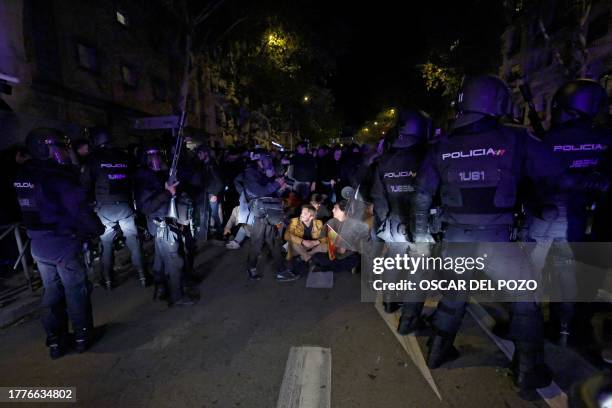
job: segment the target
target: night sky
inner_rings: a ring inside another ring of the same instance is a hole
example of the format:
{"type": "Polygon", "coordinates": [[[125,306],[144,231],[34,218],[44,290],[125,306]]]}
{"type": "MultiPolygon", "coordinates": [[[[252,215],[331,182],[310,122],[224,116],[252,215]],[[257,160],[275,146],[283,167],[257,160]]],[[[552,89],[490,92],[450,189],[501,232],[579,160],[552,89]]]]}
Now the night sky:
{"type": "Polygon", "coordinates": [[[490,66],[490,61],[499,57],[499,37],[503,31],[504,21],[502,2],[495,0],[452,1],[358,2],[310,1],[292,2],[288,9],[299,15],[298,20],[306,30],[310,27],[314,41],[336,56],[337,72],[328,84],[334,92],[336,99],[336,107],[343,115],[348,124],[356,126],[371,118],[386,106],[403,104],[431,110],[436,108],[439,94],[426,92],[418,65],[428,60],[431,53],[437,49],[447,50],[455,40],[460,39],[460,46],[456,49],[457,61],[466,71],[477,73],[490,70],[497,71],[497,65],[490,66]]]}
{"type": "Polygon", "coordinates": [[[233,3],[229,0],[226,5],[255,19],[264,19],[274,16],[288,28],[304,35],[311,44],[327,51],[335,61],[337,73],[324,84],[333,90],[336,101],[336,108],[348,125],[359,126],[386,107],[402,105],[417,107],[431,112],[439,108],[441,100],[439,92],[426,92],[418,65],[431,59],[431,54],[447,53],[454,40],[459,40],[453,63],[469,73],[497,72],[500,62],[500,37],[505,25],[503,1],[499,0],[369,2],[322,0],[308,1],[264,0],[233,3]]]}

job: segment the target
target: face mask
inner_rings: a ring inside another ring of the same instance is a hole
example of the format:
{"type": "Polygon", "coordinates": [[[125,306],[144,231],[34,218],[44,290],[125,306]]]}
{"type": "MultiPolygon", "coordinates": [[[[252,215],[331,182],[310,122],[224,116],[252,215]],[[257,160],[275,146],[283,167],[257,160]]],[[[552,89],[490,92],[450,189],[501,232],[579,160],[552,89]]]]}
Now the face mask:
{"type": "Polygon", "coordinates": [[[165,166],[165,164],[163,160],[160,155],[156,154],[152,154],[154,155],[148,155],[147,160],[147,164],[150,169],[155,172],[163,170],[165,166]]]}

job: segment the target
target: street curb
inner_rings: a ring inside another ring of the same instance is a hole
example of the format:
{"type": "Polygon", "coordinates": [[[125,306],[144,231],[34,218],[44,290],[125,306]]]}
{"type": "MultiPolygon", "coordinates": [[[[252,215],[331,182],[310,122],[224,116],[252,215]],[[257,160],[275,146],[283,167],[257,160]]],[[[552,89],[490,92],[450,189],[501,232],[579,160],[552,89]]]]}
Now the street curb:
{"type": "Polygon", "coordinates": [[[40,298],[31,295],[26,298],[18,300],[14,303],[0,309],[0,328],[4,328],[12,324],[26,316],[38,310],[40,305],[40,298]]]}

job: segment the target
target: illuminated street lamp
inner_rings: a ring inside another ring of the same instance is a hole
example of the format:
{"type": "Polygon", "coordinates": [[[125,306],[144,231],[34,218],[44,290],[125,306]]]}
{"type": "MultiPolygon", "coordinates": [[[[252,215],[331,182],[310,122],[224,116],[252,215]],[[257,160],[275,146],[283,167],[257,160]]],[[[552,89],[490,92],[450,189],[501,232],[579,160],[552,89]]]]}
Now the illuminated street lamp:
{"type": "Polygon", "coordinates": [[[311,98],[307,95],[303,97],[303,101],[306,103],[308,103],[310,99],[311,98]]]}
{"type": "Polygon", "coordinates": [[[377,126],[378,124],[377,120],[376,122],[375,120],[374,125],[377,126]]]}

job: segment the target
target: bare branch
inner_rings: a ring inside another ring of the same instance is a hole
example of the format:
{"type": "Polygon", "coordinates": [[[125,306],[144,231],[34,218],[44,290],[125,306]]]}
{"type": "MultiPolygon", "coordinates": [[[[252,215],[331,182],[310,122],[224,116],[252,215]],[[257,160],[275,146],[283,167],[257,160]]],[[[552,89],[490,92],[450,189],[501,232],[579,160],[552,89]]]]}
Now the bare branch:
{"type": "Polygon", "coordinates": [[[225,1],[226,0],[218,0],[214,3],[209,3],[195,19],[193,22],[194,27],[197,26],[209,18],[211,14],[215,12],[225,1]]]}

